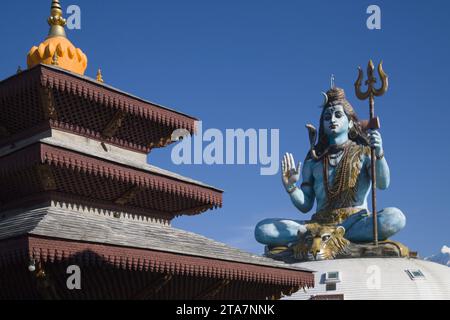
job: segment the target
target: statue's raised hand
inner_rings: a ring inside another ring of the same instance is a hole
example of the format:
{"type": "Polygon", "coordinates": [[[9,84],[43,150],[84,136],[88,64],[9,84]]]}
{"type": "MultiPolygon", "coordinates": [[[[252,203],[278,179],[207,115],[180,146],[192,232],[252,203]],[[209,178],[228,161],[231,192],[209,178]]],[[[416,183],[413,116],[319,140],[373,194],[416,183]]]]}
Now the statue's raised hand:
{"type": "Polygon", "coordinates": [[[284,156],[282,163],[282,180],[284,185],[287,190],[293,186],[300,180],[301,165],[300,161],[297,166],[296,166],[294,158],[292,154],[287,152],[284,156]]]}

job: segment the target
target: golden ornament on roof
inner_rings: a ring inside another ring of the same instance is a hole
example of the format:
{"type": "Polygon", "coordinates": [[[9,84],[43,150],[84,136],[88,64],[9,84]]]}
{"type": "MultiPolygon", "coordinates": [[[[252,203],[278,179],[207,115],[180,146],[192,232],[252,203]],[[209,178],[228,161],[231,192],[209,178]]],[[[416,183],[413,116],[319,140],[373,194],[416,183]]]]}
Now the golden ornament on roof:
{"type": "Polygon", "coordinates": [[[28,68],[32,68],[34,66],[39,64],[56,65],[61,68],[84,76],[88,61],[87,56],[83,53],[81,49],[77,48],[67,39],[65,29],[66,21],[63,17],[63,12],[59,0],[52,0],[51,13],[47,23],[50,25],[50,31],[48,36],[45,41],[38,46],[33,47],[28,54],[27,59],[28,68]],[[56,60],[58,64],[54,64],[56,60]]]}

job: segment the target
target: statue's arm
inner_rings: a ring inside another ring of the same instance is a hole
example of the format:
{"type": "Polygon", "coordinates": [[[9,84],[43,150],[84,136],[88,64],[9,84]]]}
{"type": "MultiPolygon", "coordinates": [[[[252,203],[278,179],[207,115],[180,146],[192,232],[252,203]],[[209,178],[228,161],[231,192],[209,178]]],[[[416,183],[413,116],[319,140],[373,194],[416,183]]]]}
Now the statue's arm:
{"type": "Polygon", "coordinates": [[[312,166],[313,163],[312,160],[307,160],[303,167],[302,174],[303,180],[302,184],[300,188],[296,188],[290,195],[291,200],[295,207],[299,209],[303,213],[307,213],[313,209],[315,198],[314,187],[313,189],[314,184],[314,180],[312,166]]]}
{"type": "Polygon", "coordinates": [[[387,162],[385,158],[383,156],[383,159],[377,159],[376,162],[376,172],[377,188],[381,190],[385,190],[385,189],[389,188],[390,182],[390,169],[387,162]]]}
{"type": "MultiPolygon", "coordinates": [[[[384,158],[380,160],[376,159],[376,172],[377,188],[381,190],[385,190],[389,188],[390,184],[390,169],[387,162],[385,158],[384,158]]],[[[368,156],[366,162],[366,168],[369,176],[371,179],[371,160],[370,156],[368,156]]]]}
{"type": "MultiPolygon", "coordinates": [[[[390,170],[386,159],[384,155],[383,143],[380,132],[376,130],[370,130],[369,135],[371,146],[375,148],[376,160],[375,171],[376,169],[376,177],[377,189],[384,190],[390,187],[390,170]]],[[[368,166],[369,172],[370,177],[371,175],[371,162],[369,156],[368,166]]]]}

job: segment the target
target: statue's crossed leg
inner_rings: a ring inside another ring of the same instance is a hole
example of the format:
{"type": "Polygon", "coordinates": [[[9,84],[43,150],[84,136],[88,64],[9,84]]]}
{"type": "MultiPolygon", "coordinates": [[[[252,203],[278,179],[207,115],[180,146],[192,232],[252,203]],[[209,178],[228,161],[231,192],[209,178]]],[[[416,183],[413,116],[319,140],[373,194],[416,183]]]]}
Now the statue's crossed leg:
{"type": "MultiPolygon", "coordinates": [[[[299,238],[299,234],[303,234],[308,231],[306,225],[311,221],[304,221],[284,219],[267,219],[262,221],[256,226],[255,233],[255,237],[258,242],[270,247],[281,246],[288,246],[289,244],[297,242],[299,238]]],[[[350,241],[356,243],[369,243],[373,241],[373,222],[372,215],[367,212],[367,210],[363,210],[358,213],[354,214],[339,225],[345,228],[345,238],[350,241]]],[[[377,217],[378,223],[378,236],[380,241],[385,241],[397,233],[405,227],[406,221],[405,215],[398,208],[386,208],[379,212],[377,217]]]]}

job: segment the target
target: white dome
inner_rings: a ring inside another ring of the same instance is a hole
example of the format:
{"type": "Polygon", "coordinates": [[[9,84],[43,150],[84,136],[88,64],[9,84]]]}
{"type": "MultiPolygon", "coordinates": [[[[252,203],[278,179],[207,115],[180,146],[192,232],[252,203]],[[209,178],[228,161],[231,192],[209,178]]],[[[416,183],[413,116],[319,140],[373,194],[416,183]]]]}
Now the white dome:
{"type": "Polygon", "coordinates": [[[344,259],[298,263],[294,265],[315,271],[315,287],[305,291],[301,290],[290,297],[283,299],[296,300],[323,299],[369,300],[450,300],[450,268],[436,263],[417,259],[395,258],[360,258],[356,259],[344,259]]]}

